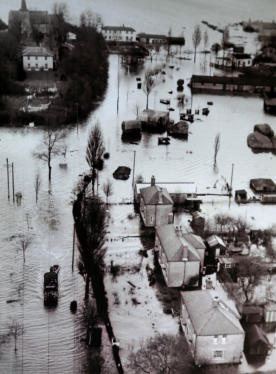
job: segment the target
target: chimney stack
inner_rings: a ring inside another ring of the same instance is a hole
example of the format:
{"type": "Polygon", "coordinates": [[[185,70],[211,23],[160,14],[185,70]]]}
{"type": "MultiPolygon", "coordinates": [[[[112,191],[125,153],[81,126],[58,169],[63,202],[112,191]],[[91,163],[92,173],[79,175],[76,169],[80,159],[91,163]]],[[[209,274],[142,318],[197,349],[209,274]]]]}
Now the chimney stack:
{"type": "Polygon", "coordinates": [[[151,186],[154,186],[155,184],[155,178],[153,175],[151,178],[151,186]]]}
{"type": "Polygon", "coordinates": [[[214,296],[213,299],[213,306],[216,307],[219,305],[219,297],[218,296],[214,296]]]}

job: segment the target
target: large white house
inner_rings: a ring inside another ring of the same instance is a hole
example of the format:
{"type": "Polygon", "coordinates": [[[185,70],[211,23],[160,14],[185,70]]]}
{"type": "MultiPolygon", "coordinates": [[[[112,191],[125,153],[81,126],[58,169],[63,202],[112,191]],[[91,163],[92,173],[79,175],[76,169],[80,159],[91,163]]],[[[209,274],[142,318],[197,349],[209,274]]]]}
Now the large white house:
{"type": "Polygon", "coordinates": [[[36,70],[34,71],[45,70],[43,71],[53,70],[54,64],[54,54],[48,49],[44,47],[38,46],[29,46],[25,47],[22,54],[23,62],[23,67],[25,71],[36,70]]]}
{"type": "Polygon", "coordinates": [[[128,27],[123,25],[124,26],[106,26],[102,27],[102,32],[103,36],[106,41],[112,41],[131,42],[135,42],[136,40],[136,32],[132,27],[128,27]]]}

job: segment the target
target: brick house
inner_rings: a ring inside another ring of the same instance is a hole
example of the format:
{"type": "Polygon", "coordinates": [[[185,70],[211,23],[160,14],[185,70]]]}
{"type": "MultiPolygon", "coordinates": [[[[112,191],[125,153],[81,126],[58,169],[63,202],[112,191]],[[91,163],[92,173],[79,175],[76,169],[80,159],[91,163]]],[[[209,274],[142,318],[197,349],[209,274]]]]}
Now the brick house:
{"type": "Polygon", "coordinates": [[[191,291],[181,292],[181,310],[180,321],[192,354],[194,361],[196,365],[211,364],[240,364],[243,351],[245,334],[239,321],[240,317],[237,311],[224,302],[220,300],[215,291],[207,290],[200,290],[196,291],[191,291]]]}

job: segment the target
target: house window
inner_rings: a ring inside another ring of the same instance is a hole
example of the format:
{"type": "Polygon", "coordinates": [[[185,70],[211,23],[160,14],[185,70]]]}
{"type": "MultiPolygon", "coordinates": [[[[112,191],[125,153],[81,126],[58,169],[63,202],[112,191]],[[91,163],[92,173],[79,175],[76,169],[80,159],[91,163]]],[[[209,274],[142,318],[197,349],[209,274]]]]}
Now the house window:
{"type": "Polygon", "coordinates": [[[47,60],[47,56],[45,56],[45,60],[47,60]]]}
{"type": "Polygon", "coordinates": [[[216,334],[213,338],[213,344],[218,344],[218,337],[216,334]]]}
{"type": "Polygon", "coordinates": [[[48,64],[45,64],[45,69],[48,70],[48,64]]]}
{"type": "Polygon", "coordinates": [[[34,65],[36,66],[36,69],[38,69],[38,64],[34,65]]]}
{"type": "Polygon", "coordinates": [[[222,344],[226,344],[226,341],[227,335],[222,335],[222,342],[221,340],[222,344]]]}
{"type": "Polygon", "coordinates": [[[31,64],[29,62],[28,64],[28,69],[32,68],[31,67],[31,64]]]}
{"type": "Polygon", "coordinates": [[[223,359],[224,353],[224,351],[220,350],[215,350],[217,351],[213,351],[213,358],[216,359],[223,359]]]}
{"type": "Polygon", "coordinates": [[[150,223],[153,223],[153,216],[150,216],[150,223]]]}
{"type": "Polygon", "coordinates": [[[35,56],[35,60],[39,59],[37,58],[39,57],[35,56]]]}
{"type": "Polygon", "coordinates": [[[29,59],[27,60],[30,60],[30,56],[26,57],[29,59]]]}
{"type": "Polygon", "coordinates": [[[231,263],[229,264],[225,264],[225,268],[231,268],[231,263]]]}

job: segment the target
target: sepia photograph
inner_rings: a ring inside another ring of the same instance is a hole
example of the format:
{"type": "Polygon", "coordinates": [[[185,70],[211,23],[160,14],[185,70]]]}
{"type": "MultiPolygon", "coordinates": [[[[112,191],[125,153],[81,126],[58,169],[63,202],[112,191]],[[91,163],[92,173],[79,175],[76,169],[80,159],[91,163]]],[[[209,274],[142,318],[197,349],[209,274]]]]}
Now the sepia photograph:
{"type": "Polygon", "coordinates": [[[0,350],[0,374],[276,374],[276,0],[0,0],[0,350]]]}

